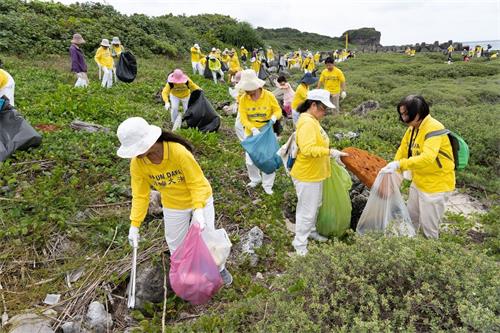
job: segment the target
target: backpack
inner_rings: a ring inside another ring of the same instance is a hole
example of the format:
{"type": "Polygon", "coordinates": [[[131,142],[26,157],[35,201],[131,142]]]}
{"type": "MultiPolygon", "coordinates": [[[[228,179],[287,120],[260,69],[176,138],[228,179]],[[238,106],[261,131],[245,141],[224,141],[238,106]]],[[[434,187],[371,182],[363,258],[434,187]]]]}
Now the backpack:
{"type": "MultiPolygon", "coordinates": [[[[455,165],[455,170],[462,170],[468,165],[469,155],[469,148],[467,144],[464,139],[457,134],[447,129],[443,129],[430,132],[425,135],[425,139],[437,136],[448,135],[452,148],[453,153],[452,157],[440,150],[438,154],[441,154],[447,158],[453,160],[455,165]]],[[[437,156],[437,163],[441,168],[441,164],[437,156]]]]}

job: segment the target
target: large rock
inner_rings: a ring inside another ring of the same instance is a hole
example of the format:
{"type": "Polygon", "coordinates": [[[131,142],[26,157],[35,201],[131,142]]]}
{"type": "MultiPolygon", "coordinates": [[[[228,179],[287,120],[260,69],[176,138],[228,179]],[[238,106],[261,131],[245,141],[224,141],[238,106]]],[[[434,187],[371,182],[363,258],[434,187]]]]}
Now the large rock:
{"type": "MultiPolygon", "coordinates": [[[[46,317],[37,314],[31,313],[26,313],[24,314],[16,315],[9,320],[7,324],[10,329],[9,333],[30,333],[34,332],[39,333],[54,333],[54,330],[51,328],[52,320],[46,317]]],[[[55,317],[58,315],[52,310],[47,310],[44,314],[51,317],[55,317]]]]}
{"type": "MultiPolygon", "coordinates": [[[[162,302],[164,293],[163,285],[164,281],[164,271],[161,263],[154,264],[151,262],[147,262],[137,267],[136,280],[136,291],[135,308],[140,309],[143,307],[146,302],[157,303],[162,302]]],[[[167,288],[171,291],[168,278],[167,279],[167,288]]],[[[167,275],[169,268],[169,262],[167,262],[167,275]]]]}
{"type": "Polygon", "coordinates": [[[86,326],[90,328],[94,333],[104,333],[110,331],[113,326],[113,322],[111,314],[108,313],[105,308],[100,302],[95,301],[90,304],[86,315],[85,322],[86,326]]]}
{"type": "Polygon", "coordinates": [[[264,233],[259,227],[255,226],[245,235],[244,235],[242,239],[241,246],[242,253],[250,257],[250,265],[254,267],[258,262],[258,257],[256,253],[255,254],[255,249],[260,248],[263,243],[264,233]]]}
{"type": "Polygon", "coordinates": [[[369,100],[363,102],[352,110],[351,113],[355,115],[361,116],[365,116],[370,112],[375,110],[379,108],[379,101],[369,100]]]}

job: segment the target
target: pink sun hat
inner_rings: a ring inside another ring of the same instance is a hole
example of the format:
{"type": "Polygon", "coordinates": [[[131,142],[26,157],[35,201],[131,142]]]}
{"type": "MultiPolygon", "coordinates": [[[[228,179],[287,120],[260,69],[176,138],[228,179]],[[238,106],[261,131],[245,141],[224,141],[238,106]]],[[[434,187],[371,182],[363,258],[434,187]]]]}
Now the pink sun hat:
{"type": "Polygon", "coordinates": [[[188,82],[188,76],[183,73],[181,69],[175,69],[168,77],[167,81],[171,83],[185,83],[187,80],[188,82]]]}

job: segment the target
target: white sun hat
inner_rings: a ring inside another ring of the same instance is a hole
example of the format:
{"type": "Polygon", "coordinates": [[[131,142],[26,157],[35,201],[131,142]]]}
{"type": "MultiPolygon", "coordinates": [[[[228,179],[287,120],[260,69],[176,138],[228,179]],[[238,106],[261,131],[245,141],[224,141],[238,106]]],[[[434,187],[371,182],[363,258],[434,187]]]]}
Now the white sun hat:
{"type": "Polygon", "coordinates": [[[121,145],[117,151],[117,155],[122,158],[133,158],[148,151],[162,134],[162,129],[157,126],[148,124],[146,120],[140,117],[131,117],[122,122],[117,129],[117,135],[121,145]]]}
{"type": "Polygon", "coordinates": [[[324,89],[313,89],[315,90],[310,90],[307,94],[307,99],[309,100],[318,101],[325,105],[328,108],[335,108],[334,104],[331,103],[330,98],[330,92],[324,89]]]}
{"type": "Polygon", "coordinates": [[[234,88],[238,90],[249,91],[255,90],[264,86],[265,85],[265,81],[258,78],[258,77],[255,71],[251,69],[246,69],[241,72],[241,78],[237,85],[234,88]]]}
{"type": "Polygon", "coordinates": [[[101,44],[99,45],[103,46],[108,47],[110,46],[109,40],[107,39],[102,39],[101,44]]]}

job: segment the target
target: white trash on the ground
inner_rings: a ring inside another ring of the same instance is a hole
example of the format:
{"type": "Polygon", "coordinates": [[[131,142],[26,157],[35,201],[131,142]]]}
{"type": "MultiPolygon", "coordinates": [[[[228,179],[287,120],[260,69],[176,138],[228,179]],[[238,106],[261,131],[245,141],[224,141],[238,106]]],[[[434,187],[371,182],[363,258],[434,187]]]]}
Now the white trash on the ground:
{"type": "Polygon", "coordinates": [[[205,228],[202,233],[202,237],[214,260],[216,265],[220,267],[224,265],[230,253],[231,248],[232,244],[224,228],[213,230],[205,228]]]}
{"type": "Polygon", "coordinates": [[[59,294],[47,294],[45,300],[42,302],[48,305],[54,305],[58,303],[60,299],[61,295],[59,294]]]}

